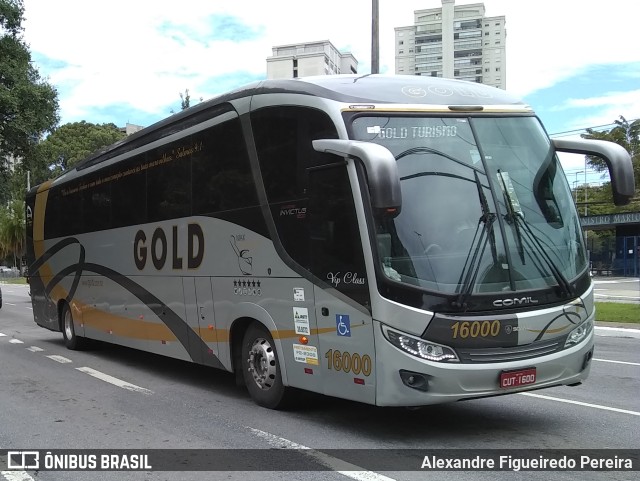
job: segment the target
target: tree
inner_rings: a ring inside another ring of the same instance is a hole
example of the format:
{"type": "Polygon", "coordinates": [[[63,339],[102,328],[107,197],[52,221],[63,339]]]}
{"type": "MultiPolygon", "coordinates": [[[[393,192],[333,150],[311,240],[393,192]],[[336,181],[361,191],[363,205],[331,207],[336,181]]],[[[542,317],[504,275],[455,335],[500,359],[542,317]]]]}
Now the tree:
{"type": "MultiPolygon", "coordinates": [[[[188,89],[185,89],[185,93],[179,92],[180,100],[181,98],[181,110],[185,110],[189,108],[191,105],[190,99],[191,99],[188,89]]],[[[170,113],[172,114],[176,113],[173,108],[172,110],[171,108],[170,113]]],[[[198,100],[202,103],[203,99],[201,96],[198,100]]]]}
{"type": "MultiPolygon", "coordinates": [[[[22,38],[22,25],[24,11],[23,0],[0,0],[0,171],[0,175],[6,175],[6,160],[13,158],[29,163],[36,144],[40,141],[44,134],[52,130],[58,122],[58,102],[56,89],[40,77],[38,70],[32,65],[30,52],[22,38]]],[[[7,193],[3,191],[0,195],[0,201],[5,202],[7,193]]]]}
{"type": "Polygon", "coordinates": [[[58,175],[92,154],[118,141],[125,137],[125,133],[112,123],[102,124],[96,124],[83,121],[64,124],[55,130],[43,141],[38,146],[37,156],[43,159],[49,173],[49,177],[58,175]]]}
{"type": "MultiPolygon", "coordinates": [[[[637,193],[640,188],[640,118],[630,123],[621,115],[618,120],[614,121],[615,127],[607,131],[595,131],[592,129],[586,129],[587,133],[580,135],[584,138],[610,141],[618,144],[625,148],[630,154],[632,159],[634,171],[634,176],[637,193]]],[[[604,161],[599,157],[591,156],[587,156],[587,163],[598,172],[606,171],[607,167],[604,161]]]]}
{"type": "MultiPolygon", "coordinates": [[[[9,254],[13,254],[14,258],[14,266],[18,267],[18,263],[17,258],[22,255],[25,245],[25,229],[24,206],[24,201],[16,199],[10,202],[8,206],[0,208],[0,253],[9,254]]],[[[0,255],[0,258],[4,256],[0,255]]]]}

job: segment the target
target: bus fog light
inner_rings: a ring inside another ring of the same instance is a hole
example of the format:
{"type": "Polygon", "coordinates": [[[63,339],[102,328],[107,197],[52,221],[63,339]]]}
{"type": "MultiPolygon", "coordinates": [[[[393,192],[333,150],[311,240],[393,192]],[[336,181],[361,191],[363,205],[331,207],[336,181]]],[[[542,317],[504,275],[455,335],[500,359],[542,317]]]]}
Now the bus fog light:
{"type": "Polygon", "coordinates": [[[567,348],[576,345],[581,342],[591,333],[593,326],[593,321],[587,321],[574,328],[568,336],[565,344],[565,348],[567,348]]]}
{"type": "Polygon", "coordinates": [[[394,331],[383,325],[383,332],[388,341],[398,348],[412,355],[422,359],[439,362],[456,361],[458,360],[457,356],[453,350],[449,347],[434,343],[406,334],[394,331]]]}

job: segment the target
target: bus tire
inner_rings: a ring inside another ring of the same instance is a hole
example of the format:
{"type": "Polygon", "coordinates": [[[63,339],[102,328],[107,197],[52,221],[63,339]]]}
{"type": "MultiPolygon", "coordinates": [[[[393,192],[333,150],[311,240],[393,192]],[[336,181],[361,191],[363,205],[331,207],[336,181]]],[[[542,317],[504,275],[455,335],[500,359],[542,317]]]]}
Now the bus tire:
{"type": "Polygon", "coordinates": [[[70,306],[65,302],[62,307],[61,318],[61,325],[64,341],[67,348],[71,350],[81,350],[85,348],[87,343],[85,338],[76,335],[70,306]]]}
{"type": "Polygon", "coordinates": [[[243,338],[241,365],[245,384],[252,398],[258,405],[272,409],[280,409],[285,407],[288,396],[287,388],[283,384],[278,358],[278,354],[272,337],[268,330],[261,324],[254,322],[248,328],[243,338]]]}

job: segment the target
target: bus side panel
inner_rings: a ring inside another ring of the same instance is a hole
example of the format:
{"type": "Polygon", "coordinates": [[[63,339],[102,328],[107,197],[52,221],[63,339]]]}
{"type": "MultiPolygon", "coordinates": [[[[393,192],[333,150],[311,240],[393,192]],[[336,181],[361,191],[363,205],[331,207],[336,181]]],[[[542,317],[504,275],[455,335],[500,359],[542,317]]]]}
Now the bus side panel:
{"type": "Polygon", "coordinates": [[[326,290],[316,287],[315,292],[318,329],[320,333],[320,358],[323,375],[323,390],[325,394],[375,405],[376,383],[376,374],[375,370],[376,360],[372,318],[358,309],[338,299],[326,290]]]}
{"type": "Polygon", "coordinates": [[[83,276],[74,298],[83,308],[82,316],[84,331],[86,337],[187,361],[195,361],[201,353],[184,341],[188,336],[189,325],[186,314],[182,278],[165,276],[152,277],[142,276],[134,277],[134,282],[157,299],[162,299],[162,304],[146,298],[141,299],[118,283],[106,277],[83,276]]]}
{"type": "Polygon", "coordinates": [[[307,280],[300,278],[290,278],[245,276],[232,278],[214,278],[215,311],[218,321],[218,335],[221,362],[226,366],[231,364],[230,344],[229,333],[233,323],[240,319],[252,319],[264,325],[271,333],[277,350],[284,384],[290,386],[317,392],[322,392],[318,339],[312,284],[307,280]]]}

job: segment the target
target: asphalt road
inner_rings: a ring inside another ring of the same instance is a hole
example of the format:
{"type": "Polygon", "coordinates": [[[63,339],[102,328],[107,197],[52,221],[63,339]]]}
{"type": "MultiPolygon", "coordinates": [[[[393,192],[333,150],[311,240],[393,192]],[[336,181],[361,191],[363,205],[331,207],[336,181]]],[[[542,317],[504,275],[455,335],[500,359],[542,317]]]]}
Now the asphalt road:
{"type": "MultiPolygon", "coordinates": [[[[4,286],[4,304],[0,312],[0,403],[0,448],[5,449],[201,449],[311,448],[316,449],[496,449],[637,449],[640,445],[640,352],[639,339],[627,337],[598,337],[590,378],[582,385],[432,407],[417,410],[380,408],[319,396],[305,396],[296,408],[287,412],[271,411],[255,406],[244,389],[236,387],[231,374],[113,346],[102,346],[90,351],[69,351],[64,347],[61,334],[42,329],[33,323],[26,286],[4,286]]],[[[439,479],[450,480],[532,479],[537,480],[636,480],[638,472],[530,472],[526,473],[385,471],[365,472],[354,465],[341,472],[315,471],[281,472],[270,460],[252,457],[251,451],[245,451],[247,464],[256,471],[179,472],[147,471],[134,473],[116,472],[1,472],[0,481],[143,480],[276,480],[330,480],[351,479],[374,481],[439,479]]],[[[311,453],[307,456],[309,466],[323,462],[311,453]]]]}
{"type": "Polygon", "coordinates": [[[601,277],[593,279],[595,296],[596,301],[606,301],[640,304],[640,278],[613,278],[601,277]]]}

